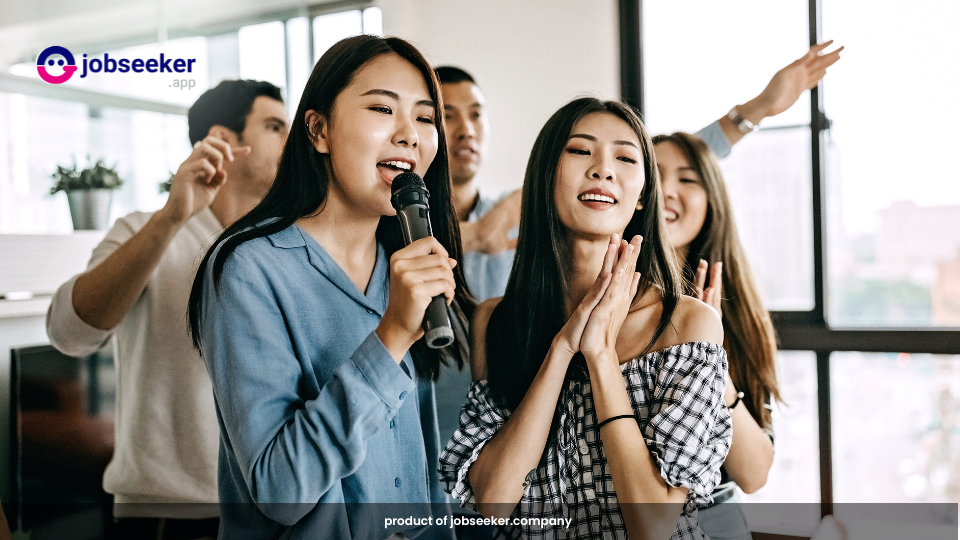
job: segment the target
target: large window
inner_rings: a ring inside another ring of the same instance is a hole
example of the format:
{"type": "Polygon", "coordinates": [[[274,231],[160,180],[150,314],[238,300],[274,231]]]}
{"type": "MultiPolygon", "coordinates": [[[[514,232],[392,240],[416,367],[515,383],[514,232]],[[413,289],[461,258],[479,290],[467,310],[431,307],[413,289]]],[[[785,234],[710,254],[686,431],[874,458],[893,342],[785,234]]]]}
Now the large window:
{"type": "Polygon", "coordinates": [[[767,486],[754,494],[744,496],[744,500],[757,503],[788,502],[806,503],[819,501],[818,463],[817,398],[816,357],[810,351],[781,351],[778,358],[777,369],[784,403],[774,403],[772,414],[776,450],[774,463],[769,475],[767,486]]]}
{"type": "Polygon", "coordinates": [[[960,502],[960,356],[950,356],[897,353],[834,353],[831,358],[833,429],[833,444],[835,500],[839,502],[960,502]]]}
{"type": "Polygon", "coordinates": [[[862,0],[823,2],[823,34],[850,45],[841,68],[831,73],[824,85],[824,108],[833,125],[825,138],[828,160],[827,178],[830,300],[828,314],[833,326],[960,326],[960,174],[945,162],[955,154],[960,135],[954,127],[960,123],[960,103],[955,95],[960,79],[960,36],[953,31],[960,16],[960,3],[953,1],[930,1],[908,8],[862,0]],[[870,24],[864,24],[863,14],[870,13],[870,24]]]}
{"type": "Polygon", "coordinates": [[[718,3],[705,0],[622,2],[620,15],[628,18],[638,4],[643,16],[621,25],[623,74],[642,68],[642,88],[623,83],[624,99],[641,104],[650,132],[695,131],[759,93],[772,75],[818,40],[834,39],[847,50],[817,89],[806,93],[784,114],[761,123],[760,131],[747,136],[721,165],[732,200],[739,232],[760,284],[764,301],[773,314],[782,346],[777,375],[788,401],[775,415],[777,453],[767,486],[746,499],[752,502],[820,502],[822,513],[833,513],[833,502],[960,502],[960,448],[955,411],[960,410],[960,198],[959,175],[943,163],[960,143],[960,136],[952,127],[960,121],[960,103],[953,94],[960,81],[960,42],[951,28],[960,15],[960,3],[941,1],[919,5],[834,0],[740,1],[718,3]],[[630,49],[635,37],[641,48],[630,49]]]}
{"type": "MultiPolygon", "coordinates": [[[[779,2],[739,1],[732,10],[730,4],[699,0],[685,0],[674,2],[644,2],[645,121],[651,133],[694,132],[723,116],[732,106],[758,95],[774,72],[806,50],[806,1],[800,0],[779,2]],[[750,33],[730,32],[735,27],[751,28],[750,33]]],[[[763,123],[763,130],[739,144],[722,166],[736,214],[741,239],[756,273],[766,306],[774,310],[811,310],[814,304],[813,267],[809,118],[809,102],[802,99],[792,109],[763,123]]]]}
{"type": "Polygon", "coordinates": [[[115,165],[125,184],[114,196],[111,215],[115,218],[136,210],[156,210],[165,200],[158,187],[190,152],[186,119],[182,114],[166,114],[148,111],[92,106],[82,103],[16,94],[0,93],[0,122],[0,145],[10,151],[0,153],[0,233],[46,234],[51,233],[71,233],[72,227],[66,196],[62,192],[50,197],[51,173],[60,165],[86,166],[89,160],[103,159],[110,166],[115,165]]]}

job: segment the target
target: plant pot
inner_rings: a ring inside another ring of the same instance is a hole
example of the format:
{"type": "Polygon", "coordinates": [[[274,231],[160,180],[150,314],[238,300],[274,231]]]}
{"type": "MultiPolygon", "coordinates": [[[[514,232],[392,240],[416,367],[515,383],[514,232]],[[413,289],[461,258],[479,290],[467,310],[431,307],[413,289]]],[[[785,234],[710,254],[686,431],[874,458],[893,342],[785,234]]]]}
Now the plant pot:
{"type": "Polygon", "coordinates": [[[92,189],[90,190],[79,190],[68,192],[67,194],[74,230],[103,230],[108,228],[110,224],[109,218],[113,189],[92,189]]]}

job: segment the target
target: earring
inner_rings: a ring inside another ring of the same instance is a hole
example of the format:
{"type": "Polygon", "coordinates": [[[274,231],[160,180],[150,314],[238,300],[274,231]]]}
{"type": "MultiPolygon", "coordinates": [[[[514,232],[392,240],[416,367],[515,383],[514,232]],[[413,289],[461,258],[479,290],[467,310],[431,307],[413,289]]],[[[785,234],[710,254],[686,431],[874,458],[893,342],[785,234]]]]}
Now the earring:
{"type": "Polygon", "coordinates": [[[636,208],[638,211],[643,209],[643,204],[641,200],[638,200],[638,202],[636,208]]]}

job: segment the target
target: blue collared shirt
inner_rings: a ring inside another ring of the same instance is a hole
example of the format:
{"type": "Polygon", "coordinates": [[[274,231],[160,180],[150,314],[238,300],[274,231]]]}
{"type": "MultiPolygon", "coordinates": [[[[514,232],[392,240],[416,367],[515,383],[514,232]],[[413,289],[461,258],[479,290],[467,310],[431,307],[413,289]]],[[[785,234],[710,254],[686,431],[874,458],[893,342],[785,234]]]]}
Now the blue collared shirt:
{"type": "Polygon", "coordinates": [[[717,157],[721,159],[725,158],[730,154],[732,147],[718,120],[698,131],[696,135],[704,141],[717,157]]]}
{"type": "MultiPolygon", "coordinates": [[[[409,352],[398,366],[374,332],[386,308],[389,295],[388,260],[381,245],[367,291],[362,293],[324,249],[295,225],[274,234],[245,242],[227,257],[216,294],[212,286],[212,264],[207,267],[203,291],[203,356],[212,380],[220,430],[219,487],[222,519],[220,537],[234,539],[385,538],[408,527],[384,527],[383,517],[399,517],[395,506],[350,503],[435,503],[435,511],[446,512],[446,499],[437,479],[439,444],[433,383],[417,379],[409,352]]],[[[432,529],[431,538],[443,529],[432,529]]]]}

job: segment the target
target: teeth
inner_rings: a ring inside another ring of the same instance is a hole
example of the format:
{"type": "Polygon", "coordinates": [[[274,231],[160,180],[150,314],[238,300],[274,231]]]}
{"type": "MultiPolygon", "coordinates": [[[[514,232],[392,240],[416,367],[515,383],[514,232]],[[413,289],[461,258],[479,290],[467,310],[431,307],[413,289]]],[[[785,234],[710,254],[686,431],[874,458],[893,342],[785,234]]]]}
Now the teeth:
{"type": "Polygon", "coordinates": [[[604,195],[596,194],[584,194],[579,197],[580,200],[585,201],[595,201],[604,202],[612,204],[615,204],[615,199],[604,195]]]}
{"type": "Polygon", "coordinates": [[[398,161],[385,161],[380,163],[383,164],[393,166],[397,168],[409,171],[411,168],[411,164],[406,162],[398,161]]]}

